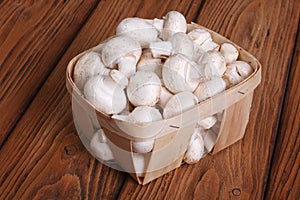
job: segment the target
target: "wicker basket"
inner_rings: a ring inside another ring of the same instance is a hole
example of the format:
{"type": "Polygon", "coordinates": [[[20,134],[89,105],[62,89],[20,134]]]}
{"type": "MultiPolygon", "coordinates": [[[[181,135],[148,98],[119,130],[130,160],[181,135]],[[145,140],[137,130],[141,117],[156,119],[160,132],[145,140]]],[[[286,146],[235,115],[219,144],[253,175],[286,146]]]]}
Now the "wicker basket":
{"type": "Polygon", "coordinates": [[[72,96],[72,104],[74,121],[80,137],[87,149],[90,150],[89,143],[94,133],[101,127],[104,131],[108,139],[108,143],[112,151],[120,170],[123,170],[131,174],[136,181],[141,184],[145,184],[180,166],[187,148],[191,136],[198,121],[223,111],[223,117],[215,146],[209,153],[214,154],[233,144],[243,138],[248,121],[250,112],[253,92],[255,88],[259,85],[261,78],[261,66],[257,59],[240,47],[234,44],[224,37],[214,32],[196,24],[193,23],[188,26],[189,29],[202,28],[210,32],[214,41],[220,44],[226,42],[232,43],[239,50],[239,59],[248,62],[254,70],[253,74],[238,84],[217,95],[198,104],[195,107],[172,118],[145,124],[143,126],[113,119],[109,116],[95,109],[95,107],[86,100],[74,83],[72,78],[75,64],[80,57],[85,53],[91,51],[100,51],[102,44],[82,53],[71,60],[67,68],[66,75],[67,79],[66,84],[69,92],[72,96]],[[135,154],[132,150],[132,141],[143,141],[149,139],[154,139],[154,149],[149,153],[143,154],[144,170],[136,170],[136,158],[135,154]]]}

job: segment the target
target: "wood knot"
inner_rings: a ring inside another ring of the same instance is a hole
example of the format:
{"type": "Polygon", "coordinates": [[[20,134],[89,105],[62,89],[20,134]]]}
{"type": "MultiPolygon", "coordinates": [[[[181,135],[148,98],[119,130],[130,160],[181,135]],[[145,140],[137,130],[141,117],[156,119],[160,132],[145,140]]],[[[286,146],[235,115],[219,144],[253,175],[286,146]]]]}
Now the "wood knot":
{"type": "Polygon", "coordinates": [[[72,155],[76,154],[77,150],[77,147],[73,144],[69,144],[71,145],[68,145],[64,147],[64,152],[65,150],[66,155],[72,156],[72,155]]]}
{"type": "Polygon", "coordinates": [[[232,191],[233,195],[236,196],[240,196],[241,192],[242,191],[238,188],[234,188],[232,191]]]}

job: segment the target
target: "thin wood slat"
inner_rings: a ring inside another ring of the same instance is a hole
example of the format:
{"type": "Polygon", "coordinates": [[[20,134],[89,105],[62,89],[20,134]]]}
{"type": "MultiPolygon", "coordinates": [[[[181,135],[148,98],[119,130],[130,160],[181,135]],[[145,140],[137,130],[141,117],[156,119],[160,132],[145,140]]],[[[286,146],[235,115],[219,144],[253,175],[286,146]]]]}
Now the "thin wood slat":
{"type": "Polygon", "coordinates": [[[17,199],[22,197],[24,199],[36,199],[43,197],[58,199],[70,197],[71,196],[67,193],[68,189],[72,189],[73,198],[89,199],[116,199],[127,174],[110,169],[95,160],[84,148],[80,141],[73,124],[71,109],[70,99],[65,86],[65,70],[70,59],[79,53],[97,44],[110,36],[115,34],[116,25],[124,18],[129,16],[152,17],[160,17],[169,10],[174,10],[179,5],[188,12],[190,18],[196,17],[201,1],[163,1],[158,0],[154,1],[122,1],[114,0],[112,1],[101,1],[95,9],[91,16],[63,56],[29,107],[12,132],[10,136],[4,144],[0,152],[0,199],[17,199]]]}
{"type": "Polygon", "coordinates": [[[93,0],[83,1],[85,0],[73,1],[1,1],[0,6],[0,107],[0,147],[2,145],[17,121],[29,105],[32,99],[47,77],[84,22],[90,14],[97,2],[93,0]]]}
{"type": "Polygon", "coordinates": [[[300,85],[299,81],[300,73],[300,37],[299,33],[296,43],[296,48],[293,57],[290,74],[288,78],[288,82],[282,117],[280,121],[280,128],[278,131],[278,135],[276,139],[276,144],[273,156],[273,160],[271,166],[268,183],[268,187],[266,189],[266,199],[300,199],[300,152],[300,112],[300,85]]]}
{"type": "Polygon", "coordinates": [[[145,187],[141,187],[128,177],[120,193],[119,199],[145,199],[149,198],[162,199],[202,199],[202,194],[200,190],[205,183],[201,181],[203,177],[212,177],[208,184],[217,184],[215,190],[209,192],[216,193],[219,199],[229,199],[233,198],[244,199],[263,199],[265,187],[276,134],[278,125],[278,120],[281,109],[282,99],[285,92],[285,84],[286,76],[289,70],[289,58],[292,53],[298,24],[300,5],[294,1],[265,1],[261,0],[251,1],[205,1],[204,5],[196,22],[225,36],[254,55],[261,61],[263,67],[262,83],[255,92],[249,122],[244,139],[225,150],[213,156],[206,157],[195,165],[190,166],[186,165],[150,183],[145,187]]]}

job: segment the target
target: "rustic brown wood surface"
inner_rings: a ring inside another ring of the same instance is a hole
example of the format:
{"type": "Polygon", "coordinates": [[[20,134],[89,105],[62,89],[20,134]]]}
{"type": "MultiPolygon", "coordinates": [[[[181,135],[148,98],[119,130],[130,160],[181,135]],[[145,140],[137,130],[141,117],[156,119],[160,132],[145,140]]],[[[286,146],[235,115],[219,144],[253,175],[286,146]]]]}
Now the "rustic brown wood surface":
{"type": "Polygon", "coordinates": [[[1,146],[0,157],[0,199],[160,199],[261,199],[265,197],[272,199],[299,198],[300,185],[299,181],[299,82],[299,39],[296,40],[299,22],[300,2],[296,0],[252,0],[227,1],[217,0],[188,1],[184,0],[150,1],[137,0],[131,1],[90,1],[0,1],[0,142],[1,146]],[[161,17],[169,10],[178,10],[186,16],[188,22],[194,21],[227,37],[253,54],[261,61],[263,68],[262,84],[255,90],[250,119],[244,139],[214,156],[207,156],[195,165],[185,165],[159,178],[144,186],[138,185],[128,174],[111,169],[97,161],[90,155],[81,143],[73,123],[70,98],[65,87],[65,70],[70,59],[79,53],[97,44],[113,34],[117,24],[125,17],[134,16],[150,18],[161,17]]]}
{"type": "Polygon", "coordinates": [[[51,72],[68,46],[81,28],[87,19],[97,2],[90,0],[87,1],[81,0],[75,2],[51,1],[12,1],[8,0],[0,2],[0,65],[0,83],[1,87],[0,94],[0,147],[9,133],[28,106],[51,72]]]}

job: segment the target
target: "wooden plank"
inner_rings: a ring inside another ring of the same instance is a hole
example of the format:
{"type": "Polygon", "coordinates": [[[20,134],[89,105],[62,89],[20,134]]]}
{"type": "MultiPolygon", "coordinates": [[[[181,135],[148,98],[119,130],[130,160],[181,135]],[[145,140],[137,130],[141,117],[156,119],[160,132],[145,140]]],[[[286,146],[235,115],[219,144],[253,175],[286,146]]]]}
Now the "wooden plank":
{"type": "Polygon", "coordinates": [[[299,152],[300,148],[300,92],[300,85],[299,81],[300,73],[300,36],[298,33],[298,36],[291,66],[290,77],[289,75],[286,95],[282,115],[280,122],[280,128],[276,140],[276,144],[273,157],[271,171],[269,175],[268,184],[266,191],[266,199],[298,199],[300,196],[300,178],[299,174],[300,170],[300,156],[299,152]]]}
{"type": "MultiPolygon", "coordinates": [[[[114,199],[118,194],[120,188],[127,175],[126,173],[116,171],[109,168],[96,161],[85,149],[76,133],[73,123],[70,98],[65,87],[65,72],[68,62],[77,54],[97,44],[109,36],[114,34],[116,26],[122,19],[128,16],[153,17],[160,17],[170,9],[175,9],[180,1],[174,2],[170,0],[163,3],[159,0],[155,1],[145,1],[139,0],[133,1],[115,1],[101,1],[90,18],[70,46],[43,86],[2,147],[0,153],[0,199],[18,199],[22,197],[24,199],[38,199],[42,197],[57,199],[64,199],[69,197],[85,199],[89,198],[94,199],[114,199]],[[152,13],[150,16],[145,13],[152,13]]],[[[196,14],[199,2],[184,2],[179,5],[189,13],[190,18],[195,17],[191,14],[196,14]]]]}
{"type": "Polygon", "coordinates": [[[56,64],[58,60],[92,11],[97,2],[93,0],[84,1],[84,0],[74,1],[76,2],[66,1],[0,1],[0,89],[0,147],[8,136],[11,130],[22,114],[26,109],[34,96],[56,64]]]}
{"type": "Polygon", "coordinates": [[[219,1],[205,1],[204,5],[196,22],[226,36],[255,55],[262,62],[263,70],[262,83],[255,92],[250,119],[244,139],[225,150],[213,156],[206,157],[198,163],[190,166],[184,165],[180,168],[167,174],[143,187],[138,185],[131,179],[127,179],[120,193],[119,199],[145,199],[149,198],[162,199],[208,199],[212,198],[225,199],[259,199],[263,198],[271,158],[274,145],[274,141],[277,131],[283,96],[285,92],[285,84],[286,76],[289,70],[289,58],[291,57],[296,36],[299,17],[300,3],[293,1],[265,1],[261,0],[251,1],[219,1]]]}

